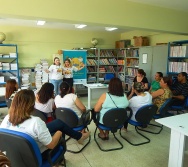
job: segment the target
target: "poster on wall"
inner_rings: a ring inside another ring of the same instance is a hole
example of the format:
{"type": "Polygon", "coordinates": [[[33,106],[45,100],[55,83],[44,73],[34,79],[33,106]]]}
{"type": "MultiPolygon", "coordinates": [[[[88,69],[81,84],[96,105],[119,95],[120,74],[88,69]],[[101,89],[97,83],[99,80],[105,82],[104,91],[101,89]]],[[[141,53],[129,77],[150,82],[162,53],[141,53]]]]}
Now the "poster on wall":
{"type": "Polygon", "coordinates": [[[73,83],[76,84],[85,84],[87,83],[86,74],[86,61],[87,51],[85,50],[63,50],[63,62],[66,59],[70,59],[71,61],[72,66],[76,67],[79,70],[73,72],[73,83]]]}

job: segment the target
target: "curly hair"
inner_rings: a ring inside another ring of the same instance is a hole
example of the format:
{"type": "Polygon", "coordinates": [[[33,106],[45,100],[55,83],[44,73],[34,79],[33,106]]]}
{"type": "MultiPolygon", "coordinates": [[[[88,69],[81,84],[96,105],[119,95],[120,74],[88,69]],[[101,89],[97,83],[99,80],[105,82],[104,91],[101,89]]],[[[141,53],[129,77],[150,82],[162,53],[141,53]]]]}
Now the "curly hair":
{"type": "Polygon", "coordinates": [[[144,92],[145,88],[144,90],[144,84],[140,82],[134,82],[133,88],[139,93],[144,92]]]}

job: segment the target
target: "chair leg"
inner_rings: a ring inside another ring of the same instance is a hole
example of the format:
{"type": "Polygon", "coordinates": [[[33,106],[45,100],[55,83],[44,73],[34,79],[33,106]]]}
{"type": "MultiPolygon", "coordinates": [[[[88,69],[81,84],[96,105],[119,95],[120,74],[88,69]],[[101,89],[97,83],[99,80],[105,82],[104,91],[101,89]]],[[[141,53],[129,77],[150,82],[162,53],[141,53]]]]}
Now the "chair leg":
{"type": "Polygon", "coordinates": [[[139,132],[137,128],[139,127],[135,126],[135,128],[136,132],[144,138],[146,139],[146,141],[141,143],[136,143],[136,144],[131,142],[131,141],[126,138],[123,136],[122,137],[121,130],[120,128],[120,136],[130,144],[134,146],[137,146],[145,144],[150,143],[150,139],[139,132]]]}
{"type": "Polygon", "coordinates": [[[107,149],[103,149],[99,144],[96,138],[96,133],[98,128],[96,127],[94,134],[94,139],[100,150],[103,151],[107,152],[110,151],[119,150],[123,148],[123,145],[118,139],[115,135],[113,132],[113,135],[114,137],[118,143],[119,143],[120,147],[107,149]]]}
{"type": "MultiPolygon", "coordinates": [[[[88,142],[78,151],[75,151],[67,149],[67,152],[76,153],[74,154],[79,153],[81,152],[81,151],[85,149],[86,146],[90,143],[91,139],[91,135],[90,134],[88,142]]],[[[88,131],[89,131],[88,127],[86,127],[88,131]]],[[[71,138],[69,138],[65,141],[67,141],[71,138]]]]}
{"type": "Polygon", "coordinates": [[[163,129],[163,125],[158,125],[149,123],[151,124],[148,125],[154,126],[159,128],[159,131],[155,132],[150,131],[146,129],[143,129],[139,127],[137,127],[138,130],[150,133],[155,134],[160,134],[160,133],[163,129]]]}

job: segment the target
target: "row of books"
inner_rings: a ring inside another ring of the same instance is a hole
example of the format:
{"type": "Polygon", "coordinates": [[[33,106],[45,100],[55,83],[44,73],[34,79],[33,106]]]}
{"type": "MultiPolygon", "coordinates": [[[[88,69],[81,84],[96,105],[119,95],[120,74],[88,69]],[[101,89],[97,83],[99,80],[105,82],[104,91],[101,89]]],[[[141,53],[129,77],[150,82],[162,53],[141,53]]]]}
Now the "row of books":
{"type": "Polygon", "coordinates": [[[136,76],[138,71],[138,69],[136,68],[127,68],[126,70],[126,74],[132,76],[136,76]]]}
{"type": "Polygon", "coordinates": [[[114,57],[116,55],[114,51],[110,50],[104,50],[100,51],[100,56],[103,57],[114,57]]]}
{"type": "Polygon", "coordinates": [[[171,46],[170,49],[170,57],[188,57],[188,46],[186,45],[182,45],[184,46],[171,46]]]}
{"type": "Polygon", "coordinates": [[[87,70],[87,72],[96,72],[96,68],[94,67],[89,67],[88,65],[87,70]]]}
{"type": "Polygon", "coordinates": [[[104,66],[106,67],[101,67],[99,68],[99,72],[110,72],[115,73],[116,72],[116,68],[112,66],[104,66]]]}
{"type": "Polygon", "coordinates": [[[126,50],[122,49],[124,50],[119,50],[118,52],[118,56],[129,57],[139,57],[139,50],[137,49],[124,49],[126,50]]]}
{"type": "Polygon", "coordinates": [[[182,72],[187,72],[188,70],[188,62],[169,62],[169,72],[179,72],[177,73],[182,72]]]}
{"type": "Polygon", "coordinates": [[[100,66],[101,65],[108,65],[112,64],[117,65],[117,60],[114,58],[110,59],[99,59],[98,61],[100,66]]]}
{"type": "Polygon", "coordinates": [[[137,59],[127,59],[127,66],[138,66],[139,64],[139,60],[137,59]]]}
{"type": "Polygon", "coordinates": [[[120,74],[119,72],[118,77],[123,83],[125,80],[125,75],[121,73],[120,74]]]}
{"type": "Polygon", "coordinates": [[[98,64],[97,65],[97,60],[93,59],[87,59],[87,62],[86,60],[87,65],[93,65],[97,66],[98,64]]]}
{"type": "Polygon", "coordinates": [[[87,55],[87,57],[96,57],[96,55],[90,52],[88,52],[87,55]]]}

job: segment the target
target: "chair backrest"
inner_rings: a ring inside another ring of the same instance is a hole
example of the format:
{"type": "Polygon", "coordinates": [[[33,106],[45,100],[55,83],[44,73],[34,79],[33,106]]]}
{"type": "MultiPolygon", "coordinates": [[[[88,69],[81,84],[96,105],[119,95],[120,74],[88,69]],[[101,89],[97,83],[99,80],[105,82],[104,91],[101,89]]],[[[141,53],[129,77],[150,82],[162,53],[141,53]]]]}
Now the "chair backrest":
{"type": "Polygon", "coordinates": [[[152,105],[147,105],[143,106],[140,108],[138,110],[135,116],[135,118],[139,123],[144,124],[149,124],[149,123],[153,117],[153,116],[156,112],[158,108],[156,105],[150,104],[152,105]]]}
{"type": "Polygon", "coordinates": [[[161,116],[161,117],[165,117],[167,114],[171,105],[172,101],[172,99],[170,98],[166,100],[161,107],[160,106],[159,112],[161,116]]]}
{"type": "Polygon", "coordinates": [[[185,100],[185,108],[188,108],[188,95],[185,100]]]}
{"type": "Polygon", "coordinates": [[[8,108],[10,108],[12,100],[10,99],[6,99],[5,102],[6,100],[6,104],[8,108]]]}
{"type": "Polygon", "coordinates": [[[110,79],[114,78],[114,74],[112,73],[108,73],[104,75],[104,81],[105,83],[109,83],[110,79]]]}
{"type": "Polygon", "coordinates": [[[35,108],[33,112],[32,113],[33,117],[34,116],[40,117],[45,123],[47,121],[47,117],[46,113],[43,112],[35,108]]]}
{"type": "Polygon", "coordinates": [[[104,114],[103,119],[103,124],[108,127],[112,129],[111,131],[114,132],[116,132],[119,126],[124,125],[125,121],[128,119],[127,114],[127,110],[124,108],[114,108],[109,110],[104,114]]]}
{"type": "Polygon", "coordinates": [[[6,129],[0,128],[0,149],[1,151],[5,151],[7,156],[11,163],[11,166],[16,167],[37,167],[41,166],[42,162],[42,159],[40,151],[37,144],[33,138],[28,135],[24,133],[6,129]]]}
{"type": "Polygon", "coordinates": [[[79,119],[77,115],[72,109],[66,108],[58,108],[55,110],[56,118],[61,120],[65,123],[72,128],[76,127],[78,124],[79,119]]]}

